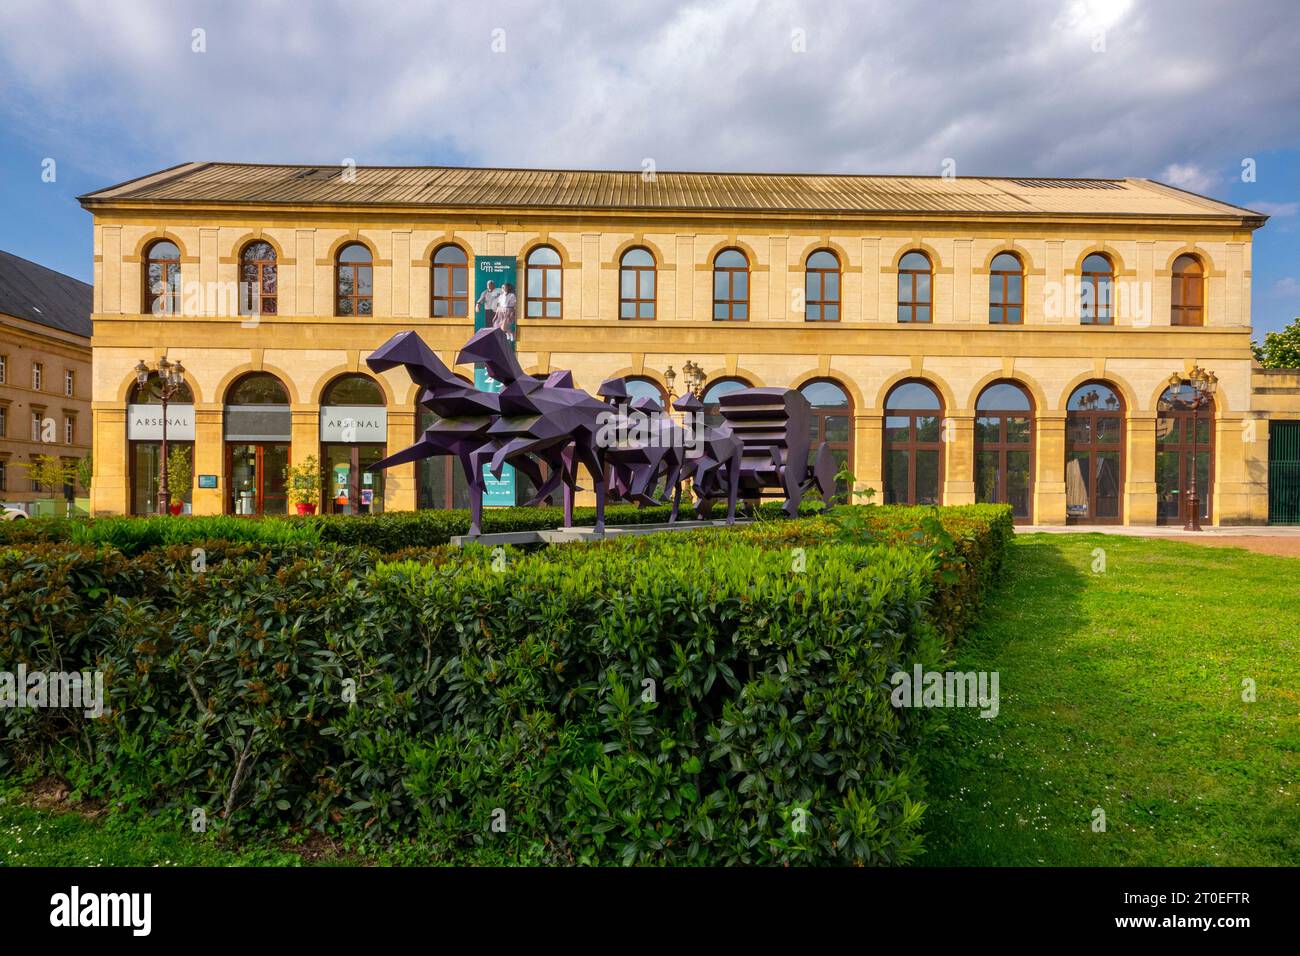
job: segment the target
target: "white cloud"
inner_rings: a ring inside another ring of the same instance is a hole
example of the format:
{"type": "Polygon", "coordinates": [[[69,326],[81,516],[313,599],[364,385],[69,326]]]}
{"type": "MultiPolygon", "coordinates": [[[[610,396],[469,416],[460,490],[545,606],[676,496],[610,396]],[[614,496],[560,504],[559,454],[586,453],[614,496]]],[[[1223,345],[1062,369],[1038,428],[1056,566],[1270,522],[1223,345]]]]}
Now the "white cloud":
{"type": "Polygon", "coordinates": [[[1251,202],[1251,208],[1272,217],[1283,218],[1294,217],[1300,209],[1300,202],[1277,203],[1269,202],[1251,202]]]}
{"type": "Polygon", "coordinates": [[[1175,164],[1167,165],[1162,174],[1162,178],[1165,182],[1183,189],[1199,193],[1208,192],[1214,184],[1214,178],[1195,164],[1175,164]]]}
{"type": "Polygon", "coordinates": [[[1274,284],[1273,291],[1276,297],[1292,299],[1300,299],[1300,282],[1294,277],[1288,276],[1279,280],[1274,284]]]}
{"type": "Polygon", "coordinates": [[[267,1],[242,2],[139,0],[128,7],[94,0],[0,5],[0,116],[44,155],[66,157],[113,180],[189,159],[385,163],[449,162],[637,169],[650,156],[660,168],[938,173],[944,157],[956,158],[958,174],[1156,176],[1198,191],[1212,188],[1245,157],[1300,139],[1300,79],[1287,1],[1253,5],[1250,15],[1213,0],[1186,0],[1171,17],[1169,8],[1141,2],[953,4],[927,14],[884,0],[840,5],[801,0],[629,0],[617,3],[520,0],[502,5],[267,1]],[[207,53],[190,52],[194,27],[207,29],[207,53]],[[506,53],[491,53],[492,30],[505,30],[506,53]],[[1094,52],[1090,30],[1106,30],[1105,52],[1094,52]],[[791,32],[805,30],[806,52],[792,50],[791,32]]]}

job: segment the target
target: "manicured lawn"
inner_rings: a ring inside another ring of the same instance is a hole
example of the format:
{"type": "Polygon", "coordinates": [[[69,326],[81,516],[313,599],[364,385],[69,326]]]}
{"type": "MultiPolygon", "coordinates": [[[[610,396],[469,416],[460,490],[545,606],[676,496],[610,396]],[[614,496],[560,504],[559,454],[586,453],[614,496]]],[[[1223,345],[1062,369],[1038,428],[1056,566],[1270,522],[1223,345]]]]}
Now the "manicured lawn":
{"type": "Polygon", "coordinates": [[[1099,535],[1019,535],[1010,555],[1010,573],[973,636],[960,647],[956,670],[998,670],[1002,708],[994,720],[981,719],[972,711],[944,711],[947,727],[926,755],[930,792],[925,863],[934,865],[1298,865],[1300,857],[1300,560],[1174,542],[1099,535]],[[1106,832],[1093,832],[1093,810],[1105,810],[1106,832]],[[1255,682],[1256,702],[1242,701],[1243,679],[1255,682]],[[1093,573],[1095,548],[1105,549],[1106,571],[1093,573]]]}

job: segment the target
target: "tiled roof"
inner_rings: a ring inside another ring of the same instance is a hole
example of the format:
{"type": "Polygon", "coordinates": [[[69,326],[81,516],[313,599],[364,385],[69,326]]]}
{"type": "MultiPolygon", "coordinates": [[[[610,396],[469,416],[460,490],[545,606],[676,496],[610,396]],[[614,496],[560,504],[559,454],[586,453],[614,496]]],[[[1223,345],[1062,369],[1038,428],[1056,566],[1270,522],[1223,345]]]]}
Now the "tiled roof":
{"type": "Polygon", "coordinates": [[[365,167],[319,166],[188,163],[80,197],[89,206],[119,202],[274,204],[340,204],[402,206],[609,210],[863,214],[1093,215],[1255,218],[1262,222],[1264,215],[1145,179],[1113,180],[669,172],[646,176],[639,171],[601,171],[433,167],[365,167]]]}
{"type": "Polygon", "coordinates": [[[0,312],[53,328],[87,337],[92,335],[91,315],[93,304],[92,286],[76,279],[0,250],[0,312]]]}

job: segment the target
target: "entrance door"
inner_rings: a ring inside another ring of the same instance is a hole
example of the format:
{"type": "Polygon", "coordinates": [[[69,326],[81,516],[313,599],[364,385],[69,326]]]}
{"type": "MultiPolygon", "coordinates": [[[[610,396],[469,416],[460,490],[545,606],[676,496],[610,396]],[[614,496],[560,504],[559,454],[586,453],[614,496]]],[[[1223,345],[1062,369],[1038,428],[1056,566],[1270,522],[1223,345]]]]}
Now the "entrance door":
{"type": "Polygon", "coordinates": [[[246,516],[287,514],[286,480],[284,472],[289,460],[290,444],[270,443],[227,443],[226,486],[229,490],[227,513],[246,516]]]}
{"type": "Polygon", "coordinates": [[[385,446],[380,444],[323,444],[327,486],[324,497],[327,512],[342,514],[377,514],[383,512],[384,472],[365,470],[385,457],[385,446]]]}
{"type": "Polygon", "coordinates": [[[1300,422],[1277,422],[1269,422],[1269,524],[1300,524],[1300,422]]]}
{"type": "Polygon", "coordinates": [[[1193,467],[1201,522],[1212,521],[1212,494],[1214,443],[1214,405],[1192,411],[1190,387],[1184,386],[1178,390],[1168,389],[1160,398],[1156,438],[1157,524],[1180,524],[1189,519],[1188,508],[1193,467]]]}
{"type": "Polygon", "coordinates": [[[1067,406],[1066,437],[1066,471],[1067,523],[1119,524],[1122,517],[1122,493],[1124,477],[1124,405],[1120,395],[1103,382],[1082,384],[1072,395],[1067,406]]]}

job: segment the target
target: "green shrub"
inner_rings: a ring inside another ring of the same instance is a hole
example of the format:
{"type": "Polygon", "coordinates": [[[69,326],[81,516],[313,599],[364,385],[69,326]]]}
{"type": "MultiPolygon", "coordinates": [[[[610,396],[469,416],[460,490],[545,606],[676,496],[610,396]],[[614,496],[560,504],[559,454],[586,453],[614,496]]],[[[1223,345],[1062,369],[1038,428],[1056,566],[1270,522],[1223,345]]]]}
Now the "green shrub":
{"type": "MultiPolygon", "coordinates": [[[[0,523],[0,545],[69,542],[85,545],[109,545],[131,555],[171,544],[199,544],[212,540],[236,541],[267,545],[314,542],[345,544],[391,552],[406,548],[425,548],[447,544],[452,537],[469,533],[469,510],[424,510],[412,512],[390,512],[377,515],[331,515],[256,518],[229,516],[113,516],[86,520],[46,518],[0,523]]],[[[484,509],[483,533],[542,530],[560,527],[563,522],[563,511],[557,507],[484,509]]],[[[620,504],[607,507],[607,524],[619,525],[667,522],[671,510],[667,506],[644,508],[620,504]]],[[[594,525],[595,508],[575,508],[576,525],[594,525]]],[[[780,516],[780,504],[765,501],[760,507],[760,518],[773,520],[780,516]]],[[[808,502],[801,509],[801,514],[810,515],[820,510],[820,503],[808,502]]],[[[681,517],[690,518],[688,510],[681,517]]]]}
{"type": "Polygon", "coordinates": [[[112,715],[95,721],[11,711],[1,713],[0,762],[58,774],[128,812],[150,812],[185,824],[193,807],[204,807],[214,825],[231,829],[309,825],[385,841],[418,833],[450,859],[601,863],[901,863],[919,852],[922,809],[912,754],[922,715],[889,706],[889,674],[918,662],[933,666],[945,651],[935,612],[956,588],[975,591],[988,578],[974,563],[1000,561],[1003,510],[867,511],[881,540],[843,540],[832,517],[508,553],[504,570],[489,548],[421,549],[417,559],[373,564],[375,551],[317,543],[215,545],[204,573],[193,572],[189,547],[171,545],[130,559],[112,550],[52,545],[0,551],[0,660],[62,670],[97,668],[106,672],[112,715]],[[806,829],[792,824],[806,810],[806,829]]]}

